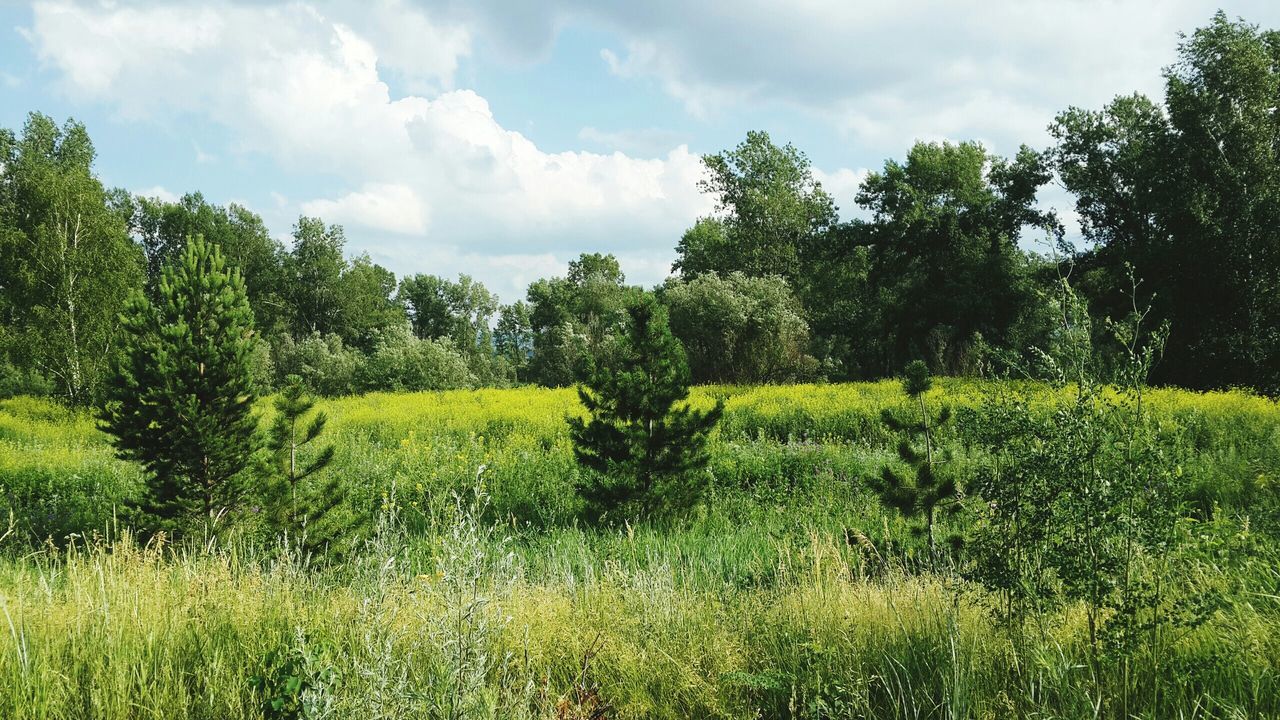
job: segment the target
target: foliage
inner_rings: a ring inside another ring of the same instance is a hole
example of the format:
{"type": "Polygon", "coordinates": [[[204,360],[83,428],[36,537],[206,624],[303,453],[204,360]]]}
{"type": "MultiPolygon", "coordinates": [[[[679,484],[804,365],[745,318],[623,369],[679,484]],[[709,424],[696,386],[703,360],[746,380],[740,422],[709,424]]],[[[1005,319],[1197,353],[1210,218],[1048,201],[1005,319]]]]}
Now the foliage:
{"type": "Polygon", "coordinates": [[[218,247],[196,237],[187,242],[179,263],[166,267],[154,302],[137,292],[122,317],[124,342],[109,388],[109,401],[102,414],[102,421],[121,457],[141,463],[149,475],[143,508],[166,527],[188,528],[196,521],[212,522],[216,513],[234,503],[241,491],[235,480],[252,453],[256,423],[251,368],[253,318],[238,270],[227,271],[218,247]]]}
{"type": "Polygon", "coordinates": [[[307,492],[310,488],[304,487],[300,496],[300,483],[330,466],[335,454],[334,445],[327,445],[313,453],[309,447],[324,430],[328,420],[327,414],[321,410],[312,415],[309,421],[303,418],[314,408],[315,401],[307,396],[300,377],[291,375],[273,401],[276,415],[268,430],[265,447],[272,459],[262,474],[266,484],[261,493],[268,504],[276,527],[301,536],[309,517],[323,515],[336,501],[336,486],[332,484],[307,492]],[[304,462],[299,456],[305,447],[311,457],[304,462]]]}
{"type": "Polygon", "coordinates": [[[1154,380],[1199,388],[1247,385],[1273,392],[1280,386],[1280,333],[1280,289],[1280,230],[1274,209],[1280,205],[1280,175],[1277,154],[1280,117],[1273,111],[1280,84],[1280,35],[1219,14],[1180,43],[1177,61],[1166,69],[1164,103],[1138,95],[1118,97],[1099,112],[1073,108],[1059,115],[1051,130],[1058,142],[1052,153],[1064,186],[1075,195],[1083,233],[1096,247],[1081,258],[1088,275],[1083,279],[1098,313],[1119,317],[1128,311],[1128,265],[1148,281],[1142,300],[1152,306],[1154,320],[1171,322],[1166,355],[1154,369],[1154,380]]]}
{"type": "Polygon", "coordinates": [[[722,277],[714,272],[689,280],[670,280],[662,289],[661,300],[668,309],[672,330],[687,352],[694,382],[726,382],[739,383],[784,382],[805,379],[815,374],[817,362],[808,353],[808,328],[802,310],[784,279],[777,276],[754,278],[736,272],[722,277]]]}
{"type": "Polygon", "coordinates": [[[494,332],[494,350],[497,357],[507,363],[516,381],[524,381],[528,379],[527,369],[533,352],[533,338],[529,306],[522,301],[500,307],[498,322],[494,332]]]}
{"type": "Polygon", "coordinates": [[[145,253],[148,296],[155,299],[164,267],[179,260],[188,238],[198,236],[218,245],[229,266],[240,269],[257,327],[265,332],[279,330],[286,321],[283,293],[286,286],[283,265],[285,250],[279,241],[273,239],[261,217],[235,202],[225,207],[208,203],[201,193],[188,193],[175,203],[156,198],[138,197],[131,199],[129,226],[132,234],[145,253]]]}
{"type": "Polygon", "coordinates": [[[357,390],[356,376],[365,358],[359,351],[346,347],[340,336],[333,334],[322,336],[317,333],[296,339],[290,335],[284,335],[278,338],[272,349],[277,384],[283,384],[284,380],[291,375],[300,377],[304,385],[314,392],[327,396],[349,395],[357,390]]]}
{"type": "MultiPolygon", "coordinates": [[[[290,304],[294,313],[290,328],[296,338],[316,333],[322,336],[339,333],[342,309],[341,286],[342,275],[347,269],[347,263],[343,256],[346,235],[340,225],[326,225],[319,218],[300,217],[293,231],[294,244],[284,263],[290,304]]],[[[350,342],[350,337],[343,337],[344,341],[350,342]]]]}
{"type": "Polygon", "coordinates": [[[372,352],[357,367],[355,375],[355,388],[359,393],[379,390],[402,391],[440,390],[475,387],[478,383],[463,354],[447,339],[421,340],[414,337],[405,326],[387,329],[375,339],[372,352]]]}
{"type": "Polygon", "coordinates": [[[734,149],[702,157],[707,174],[699,183],[699,190],[716,198],[716,218],[700,220],[679,242],[674,270],[689,278],[710,272],[728,274],[737,271],[753,277],[776,275],[796,281],[814,238],[824,232],[836,219],[835,203],[814,178],[809,159],[792,145],[776,146],[766,132],[753,131],[734,149]]]}
{"type": "Polygon", "coordinates": [[[615,363],[594,367],[579,396],[591,419],[572,417],[568,420],[578,462],[592,471],[578,488],[597,517],[637,510],[647,513],[687,508],[701,495],[705,481],[698,474],[707,465],[706,438],[724,411],[720,402],[709,413],[674,405],[688,396],[689,373],[683,350],[670,331],[664,309],[650,297],[628,308],[628,320],[615,363]]]}
{"type": "Polygon", "coordinates": [[[130,293],[142,285],[141,255],[128,239],[124,221],[91,168],[96,152],[83,125],[70,120],[60,129],[49,116],[31,113],[19,138],[7,130],[0,130],[0,267],[4,268],[0,288],[0,351],[17,362],[19,376],[25,375],[24,385],[38,388],[42,376],[56,386],[58,395],[73,404],[84,405],[100,400],[119,325],[118,315],[130,293]]]}
{"type": "Polygon", "coordinates": [[[371,261],[367,255],[362,255],[351,262],[342,274],[338,282],[339,332],[348,344],[366,351],[373,346],[380,332],[401,326],[405,320],[404,310],[392,297],[396,290],[396,282],[394,274],[371,261]]]}
{"type": "Polygon", "coordinates": [[[898,458],[911,469],[910,477],[891,465],[883,466],[879,475],[868,478],[868,486],[878,494],[883,504],[910,519],[923,514],[925,524],[923,530],[927,538],[932,560],[936,552],[934,532],[935,514],[939,509],[954,512],[960,510],[962,491],[952,470],[946,467],[950,453],[944,448],[935,448],[935,435],[951,418],[950,408],[944,406],[936,417],[927,408],[924,395],[931,389],[932,383],[927,366],[917,359],[906,366],[902,380],[903,393],[919,404],[919,420],[902,421],[886,409],[883,414],[883,421],[891,430],[904,436],[897,446],[898,458]],[[917,435],[924,439],[924,453],[911,443],[917,435]]]}
{"type": "Polygon", "coordinates": [[[543,385],[564,386],[572,384],[583,375],[588,362],[606,363],[626,314],[625,308],[635,301],[641,290],[625,285],[625,278],[615,257],[611,255],[584,254],[570,263],[566,277],[535,281],[528,289],[529,318],[532,335],[532,357],[528,368],[532,378],[543,385]]]}
{"type": "Polygon", "coordinates": [[[1029,262],[1018,246],[1024,226],[1052,228],[1057,220],[1036,206],[1036,192],[1051,176],[1043,158],[1024,146],[1012,162],[988,154],[979,143],[917,143],[903,162],[889,160],[882,171],[870,173],[857,195],[858,204],[873,215],[870,221],[855,221],[853,228],[870,247],[866,290],[875,312],[861,336],[875,338],[870,347],[878,355],[864,364],[882,371],[902,366],[910,358],[924,357],[935,372],[956,373],[968,368],[975,339],[1019,351],[1014,330],[1034,303],[1034,291],[1029,262]]]}

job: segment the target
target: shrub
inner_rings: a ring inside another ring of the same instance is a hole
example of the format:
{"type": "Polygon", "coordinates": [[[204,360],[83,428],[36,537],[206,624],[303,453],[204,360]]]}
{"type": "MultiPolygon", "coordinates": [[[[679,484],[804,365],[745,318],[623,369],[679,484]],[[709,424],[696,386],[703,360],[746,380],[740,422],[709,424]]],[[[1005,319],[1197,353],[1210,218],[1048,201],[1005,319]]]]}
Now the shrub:
{"type": "Polygon", "coordinates": [[[362,362],[362,355],[358,350],[345,347],[341,338],[335,334],[325,336],[315,333],[307,337],[297,340],[287,335],[280,337],[273,349],[276,383],[281,386],[289,375],[299,376],[304,384],[313,391],[326,396],[336,396],[352,394],[356,391],[356,376],[362,362]]]}
{"type": "Polygon", "coordinates": [[[382,333],[375,344],[374,350],[363,362],[356,372],[356,387],[360,392],[379,391],[407,391],[444,390],[475,387],[477,382],[463,354],[458,351],[451,340],[444,338],[421,340],[414,337],[406,327],[382,333]]]}

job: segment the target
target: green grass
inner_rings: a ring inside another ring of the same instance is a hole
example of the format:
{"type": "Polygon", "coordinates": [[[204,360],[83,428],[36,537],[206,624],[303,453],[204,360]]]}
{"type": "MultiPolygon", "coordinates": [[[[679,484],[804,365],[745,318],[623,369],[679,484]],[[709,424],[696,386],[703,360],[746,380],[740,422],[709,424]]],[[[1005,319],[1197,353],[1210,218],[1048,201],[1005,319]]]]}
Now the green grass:
{"type": "MultiPolygon", "coordinates": [[[[696,717],[1091,718],[1099,690],[1115,699],[1124,687],[1142,688],[1129,707],[1139,718],[1280,717],[1280,541],[1273,513],[1280,456],[1280,411],[1274,402],[1240,393],[1199,394],[1158,389],[1149,396],[1194,511],[1179,527],[1181,542],[1165,556],[1145,558],[1146,570],[1172,587],[1158,611],[1185,620],[1139,645],[1129,683],[1109,671],[1090,677],[1084,611],[1073,603],[1053,605],[1015,628],[997,620],[998,599],[963,578],[963,566],[948,562],[937,572],[924,572],[905,522],[882,511],[861,480],[893,456],[891,440],[876,421],[882,408],[901,404],[895,383],[698,389],[694,402],[728,399],[725,423],[712,442],[712,485],[706,501],[684,518],[603,529],[584,526],[572,490],[576,473],[562,418],[576,409],[572,391],[526,389],[366,396],[325,401],[348,513],[365,521],[340,562],[309,561],[254,528],[252,508],[242,509],[222,537],[205,545],[140,546],[125,529],[141,479],[137,469],[116,459],[91,419],[31,398],[0,401],[0,490],[15,522],[0,555],[0,718],[271,718],[269,699],[297,686],[309,717],[592,717],[696,717]],[[466,501],[480,465],[487,502],[473,508],[466,501]]],[[[969,410],[1001,386],[948,380],[930,397],[969,410]]],[[[951,438],[961,462],[978,461],[966,444],[963,416],[951,438]]],[[[1046,411],[1054,404],[1051,391],[1035,388],[1046,411]]]]}

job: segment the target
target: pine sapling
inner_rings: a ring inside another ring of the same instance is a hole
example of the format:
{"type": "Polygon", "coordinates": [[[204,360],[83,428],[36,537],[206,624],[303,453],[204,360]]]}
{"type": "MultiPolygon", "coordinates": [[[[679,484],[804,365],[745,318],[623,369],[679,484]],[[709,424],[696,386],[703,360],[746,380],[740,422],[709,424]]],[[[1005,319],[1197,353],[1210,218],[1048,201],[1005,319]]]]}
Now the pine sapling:
{"type": "Polygon", "coordinates": [[[961,508],[962,492],[954,476],[939,470],[950,457],[950,451],[940,451],[935,448],[934,433],[951,420],[950,408],[944,406],[936,416],[931,414],[924,397],[933,384],[924,362],[916,360],[907,365],[901,385],[907,396],[919,404],[919,421],[902,421],[886,409],[882,414],[882,421],[892,430],[902,436],[897,448],[898,456],[910,469],[907,473],[891,465],[883,466],[879,475],[869,479],[868,484],[878,495],[883,505],[897,511],[907,518],[923,517],[924,526],[916,529],[927,536],[931,558],[936,550],[934,527],[938,512],[956,512],[961,508]],[[915,444],[916,437],[923,439],[923,450],[915,444]]]}
{"type": "Polygon", "coordinates": [[[276,498],[279,504],[286,505],[281,513],[288,527],[295,530],[300,528],[305,518],[299,502],[299,484],[326,468],[333,461],[335,450],[333,445],[326,446],[308,462],[301,462],[299,458],[300,450],[314,442],[325,429],[327,422],[327,414],[318,410],[308,422],[305,417],[314,408],[315,402],[306,392],[300,377],[291,374],[274,402],[276,417],[268,433],[267,445],[273,457],[274,473],[287,486],[287,498],[276,498]]]}

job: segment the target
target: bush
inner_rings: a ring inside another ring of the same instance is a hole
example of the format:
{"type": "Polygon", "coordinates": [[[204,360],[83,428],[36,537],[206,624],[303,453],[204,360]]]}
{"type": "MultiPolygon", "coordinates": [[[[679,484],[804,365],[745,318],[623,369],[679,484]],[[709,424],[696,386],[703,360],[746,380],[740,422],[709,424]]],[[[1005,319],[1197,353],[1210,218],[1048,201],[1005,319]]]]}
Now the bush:
{"type": "Polygon", "coordinates": [[[750,277],[737,272],[722,277],[712,273],[686,281],[672,281],[663,289],[662,300],[669,308],[671,329],[685,347],[693,380],[697,382],[784,382],[812,378],[818,374],[818,362],[805,352],[809,341],[809,328],[800,306],[786,280],[780,277],[750,277]]]}
{"type": "Polygon", "coordinates": [[[477,379],[470,369],[467,360],[449,339],[422,340],[415,338],[406,327],[383,333],[377,340],[372,354],[367,357],[356,372],[356,386],[358,391],[414,391],[471,388],[477,386],[477,379]]]}
{"type": "Polygon", "coordinates": [[[315,333],[308,337],[298,340],[286,335],[280,338],[273,349],[276,383],[281,386],[289,375],[298,375],[307,387],[321,395],[332,396],[353,394],[356,390],[356,374],[362,362],[362,354],[357,350],[345,347],[340,337],[333,334],[325,336],[315,333]]]}

